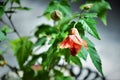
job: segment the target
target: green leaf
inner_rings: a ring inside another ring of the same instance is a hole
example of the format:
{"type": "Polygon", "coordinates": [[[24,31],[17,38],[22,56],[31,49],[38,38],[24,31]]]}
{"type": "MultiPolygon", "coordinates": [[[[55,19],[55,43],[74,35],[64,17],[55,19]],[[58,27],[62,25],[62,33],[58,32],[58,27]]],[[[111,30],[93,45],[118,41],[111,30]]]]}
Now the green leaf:
{"type": "Polygon", "coordinates": [[[85,30],[91,35],[96,38],[100,40],[100,38],[96,29],[96,25],[95,27],[96,21],[94,19],[90,18],[88,19],[80,19],[79,21],[82,25],[82,26],[84,29],[85,30]]]}
{"type": "Polygon", "coordinates": [[[63,77],[64,76],[57,76],[56,75],[55,80],[64,80],[63,77]]]}
{"type": "Polygon", "coordinates": [[[30,8],[26,7],[12,7],[9,9],[13,9],[22,10],[30,10],[30,8]]]}
{"type": "Polygon", "coordinates": [[[17,39],[10,42],[13,50],[14,54],[16,57],[18,61],[20,68],[23,68],[23,66],[25,62],[28,58],[30,54],[31,55],[32,54],[32,50],[33,44],[28,38],[24,37],[23,38],[17,39]]]}
{"type": "Polygon", "coordinates": [[[58,33],[58,31],[56,27],[53,27],[49,25],[43,24],[37,27],[37,31],[35,32],[35,36],[38,37],[39,37],[40,34],[52,35],[50,34],[54,33],[58,33]]]}
{"type": "Polygon", "coordinates": [[[79,14],[73,14],[72,16],[68,17],[64,17],[62,20],[58,21],[58,24],[54,26],[59,28],[61,32],[68,32],[73,26],[70,25],[72,24],[69,24],[71,20],[77,17],[78,17],[79,14]]]}
{"type": "Polygon", "coordinates": [[[10,33],[14,31],[6,25],[4,25],[1,30],[5,35],[8,33],[10,33]]]}
{"type": "Polygon", "coordinates": [[[79,58],[76,56],[70,56],[70,61],[72,61],[72,62],[80,67],[82,67],[82,62],[81,64],[80,58],[79,58]]]}
{"type": "Polygon", "coordinates": [[[6,39],[7,39],[6,35],[2,32],[0,30],[0,41],[2,41],[6,39]]]}
{"type": "Polygon", "coordinates": [[[65,76],[63,80],[74,80],[76,79],[72,79],[74,78],[70,76],[66,76],[66,78],[65,76]]]}
{"type": "Polygon", "coordinates": [[[56,69],[54,69],[55,76],[64,76],[62,72],[56,69]]]}
{"type": "Polygon", "coordinates": [[[0,19],[4,13],[5,7],[6,6],[1,6],[0,4],[0,19]]]}
{"type": "Polygon", "coordinates": [[[57,47],[62,40],[66,37],[67,37],[67,33],[62,32],[58,34],[55,35],[57,36],[53,39],[55,39],[53,44],[52,45],[52,46],[56,46],[57,47]]]}
{"type": "Polygon", "coordinates": [[[107,16],[106,11],[101,12],[98,16],[99,18],[100,16],[101,21],[105,24],[103,25],[107,25],[107,16]]]}
{"type": "Polygon", "coordinates": [[[83,16],[87,18],[92,18],[97,17],[97,13],[84,13],[83,16]]]}
{"type": "Polygon", "coordinates": [[[71,0],[71,2],[77,2],[81,0],[79,0],[71,0]]]}
{"type": "Polygon", "coordinates": [[[64,74],[59,70],[54,69],[54,74],[55,80],[75,80],[70,76],[64,76],[64,74]]]}
{"type": "Polygon", "coordinates": [[[95,2],[94,3],[94,4],[91,9],[91,11],[93,11],[97,13],[98,15],[98,16],[105,25],[107,25],[106,16],[107,10],[111,10],[111,8],[108,2],[104,1],[97,1],[95,2]]]}
{"type": "Polygon", "coordinates": [[[87,38],[83,38],[88,42],[88,51],[92,61],[97,70],[102,74],[103,77],[104,75],[102,69],[102,65],[100,57],[97,52],[95,48],[93,43],[87,38]]]}
{"type": "Polygon", "coordinates": [[[82,46],[81,50],[80,51],[77,56],[85,60],[87,59],[88,51],[82,46]]]}
{"type": "Polygon", "coordinates": [[[100,1],[104,1],[102,0],[87,0],[87,2],[92,3],[100,1]]]}
{"type": "Polygon", "coordinates": [[[64,75],[61,71],[54,69],[55,79],[56,80],[64,80],[64,75]]]}
{"type": "Polygon", "coordinates": [[[67,0],[61,0],[59,8],[65,16],[71,16],[72,13],[71,10],[70,6],[67,0]]]}
{"type": "Polygon", "coordinates": [[[67,48],[63,49],[61,49],[60,52],[60,54],[64,55],[65,59],[65,61],[69,63],[70,61],[69,56],[70,58],[70,50],[67,48]]]}
{"type": "Polygon", "coordinates": [[[44,45],[47,39],[47,38],[48,37],[44,36],[40,38],[39,38],[35,44],[33,45],[37,46],[41,46],[44,45]]]}
{"type": "Polygon", "coordinates": [[[43,62],[43,67],[47,69],[48,70],[52,69],[58,62],[60,59],[59,55],[58,57],[59,53],[57,50],[57,47],[55,46],[51,46],[47,52],[46,51],[47,57],[44,63],[43,62]]]}
{"type": "Polygon", "coordinates": [[[0,50],[0,55],[4,54],[5,52],[2,50],[0,50]]]}
{"type": "Polygon", "coordinates": [[[34,65],[39,58],[42,58],[42,62],[44,62],[46,60],[47,54],[46,56],[45,52],[42,53],[38,55],[32,55],[32,59],[26,64],[26,66],[30,66],[34,65]]]}
{"type": "Polygon", "coordinates": [[[60,75],[62,76],[59,75],[57,76],[55,76],[55,80],[76,80],[74,79],[70,76],[66,76],[60,75]]]}

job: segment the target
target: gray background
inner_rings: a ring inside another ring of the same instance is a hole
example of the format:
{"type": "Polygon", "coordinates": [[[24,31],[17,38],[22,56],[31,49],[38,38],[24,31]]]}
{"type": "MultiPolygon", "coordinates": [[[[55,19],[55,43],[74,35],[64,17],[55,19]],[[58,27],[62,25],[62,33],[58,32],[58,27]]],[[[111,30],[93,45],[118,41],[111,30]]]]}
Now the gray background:
{"type": "MultiPolygon", "coordinates": [[[[120,78],[120,66],[119,62],[120,54],[120,38],[119,33],[120,29],[119,24],[120,26],[119,17],[120,14],[118,2],[115,0],[107,0],[110,2],[112,9],[112,10],[108,12],[108,25],[106,26],[103,25],[101,21],[100,20],[97,26],[98,31],[100,35],[101,39],[100,41],[95,39],[92,37],[88,35],[90,38],[95,44],[99,54],[102,60],[103,68],[104,73],[107,78],[113,80],[119,80],[120,78]]],[[[20,11],[16,14],[13,16],[13,20],[16,27],[21,36],[25,36],[32,35],[32,31],[33,32],[35,27],[40,24],[42,23],[53,24],[53,21],[48,21],[44,18],[38,18],[36,17],[42,15],[42,14],[44,10],[47,6],[48,0],[21,0],[23,6],[27,6],[31,8],[31,10],[29,11],[20,11]]],[[[15,59],[11,54],[11,50],[8,50],[8,53],[4,55],[7,60],[7,62],[13,66],[16,66],[17,64],[16,60],[15,59]]],[[[82,61],[84,65],[82,66],[88,66],[94,70],[96,70],[88,56],[87,62],[83,61],[82,61]]],[[[0,66],[0,75],[1,75],[7,72],[8,68],[6,67],[1,68],[0,66]]],[[[78,9],[80,3],[75,3],[71,6],[73,6],[73,11],[79,10],[78,9]]],[[[17,37],[18,36],[14,33],[10,34],[7,36],[12,39],[17,37]]],[[[5,19],[7,23],[8,21],[4,15],[4,19],[5,19]]]]}

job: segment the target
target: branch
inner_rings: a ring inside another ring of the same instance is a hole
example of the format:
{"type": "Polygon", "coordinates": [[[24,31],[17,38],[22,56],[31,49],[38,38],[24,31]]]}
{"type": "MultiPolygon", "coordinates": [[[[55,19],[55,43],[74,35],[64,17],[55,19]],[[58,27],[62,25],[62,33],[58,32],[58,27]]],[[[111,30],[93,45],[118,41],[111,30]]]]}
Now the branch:
{"type": "Polygon", "coordinates": [[[6,12],[5,14],[11,24],[14,31],[15,33],[16,31],[16,35],[17,34],[20,39],[21,37],[14,25],[12,19],[11,21],[11,16],[8,16],[6,12]]]}
{"type": "Polygon", "coordinates": [[[5,25],[6,25],[12,28],[12,27],[1,18],[0,21],[2,23],[5,25]]]}

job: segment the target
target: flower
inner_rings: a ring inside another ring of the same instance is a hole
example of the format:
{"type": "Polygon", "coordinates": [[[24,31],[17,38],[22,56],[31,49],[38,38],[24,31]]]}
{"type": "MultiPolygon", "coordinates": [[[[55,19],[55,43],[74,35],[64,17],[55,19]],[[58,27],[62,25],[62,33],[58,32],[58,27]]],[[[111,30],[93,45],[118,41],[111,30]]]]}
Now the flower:
{"type": "Polygon", "coordinates": [[[40,65],[33,65],[31,68],[35,71],[37,71],[42,70],[42,66],[40,65]]]}
{"type": "Polygon", "coordinates": [[[70,32],[70,33],[66,39],[61,42],[59,46],[61,47],[59,48],[69,48],[70,51],[72,56],[75,56],[77,53],[82,47],[83,45],[86,49],[87,47],[87,42],[82,39],[81,38],[79,34],[77,29],[76,28],[72,28],[70,32]]]}

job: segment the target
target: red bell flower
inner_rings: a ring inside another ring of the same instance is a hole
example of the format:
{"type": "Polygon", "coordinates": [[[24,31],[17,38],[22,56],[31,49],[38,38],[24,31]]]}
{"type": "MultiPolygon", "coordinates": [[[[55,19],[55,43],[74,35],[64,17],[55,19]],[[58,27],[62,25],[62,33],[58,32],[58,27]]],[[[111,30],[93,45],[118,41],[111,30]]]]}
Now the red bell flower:
{"type": "Polygon", "coordinates": [[[42,70],[42,66],[40,64],[38,65],[33,65],[31,68],[35,71],[37,71],[42,70]]]}
{"type": "Polygon", "coordinates": [[[61,47],[59,48],[69,48],[70,51],[72,56],[75,56],[77,53],[82,47],[83,45],[86,49],[87,47],[87,42],[82,39],[81,38],[79,34],[77,29],[76,28],[72,28],[70,32],[70,33],[66,39],[61,42],[59,46],[61,47]]]}

